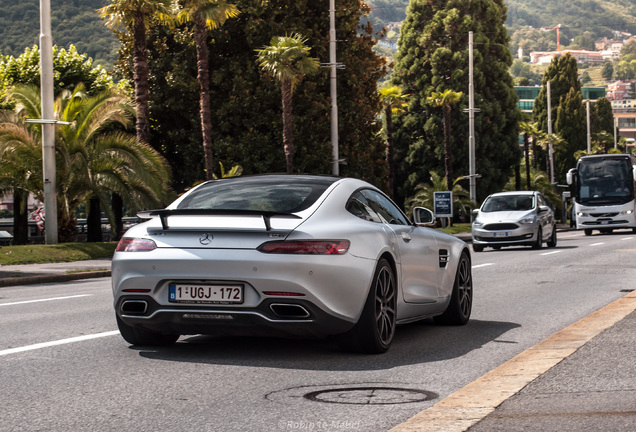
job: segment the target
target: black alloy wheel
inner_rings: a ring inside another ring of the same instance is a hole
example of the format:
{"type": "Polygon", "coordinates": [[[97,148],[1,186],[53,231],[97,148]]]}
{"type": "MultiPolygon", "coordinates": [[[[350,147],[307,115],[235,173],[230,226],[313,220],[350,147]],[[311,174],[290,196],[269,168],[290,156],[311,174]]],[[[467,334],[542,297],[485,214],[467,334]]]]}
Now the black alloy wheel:
{"type": "Polygon", "coordinates": [[[378,354],[386,352],[390,347],[395,333],[397,306],[397,285],[393,268],[386,259],[382,258],[378,262],[364,308],[358,321],[352,329],[338,337],[339,346],[344,351],[372,354],[378,354]]]}
{"type": "Polygon", "coordinates": [[[469,320],[472,311],[473,293],[472,271],[470,258],[466,252],[462,252],[458,265],[452,294],[450,302],[445,312],[441,315],[434,318],[435,322],[448,325],[465,325],[469,320]]]}
{"type": "Polygon", "coordinates": [[[381,345],[390,345],[394,335],[396,324],[396,287],[393,271],[387,263],[380,268],[375,280],[375,317],[379,341],[381,345]]]}

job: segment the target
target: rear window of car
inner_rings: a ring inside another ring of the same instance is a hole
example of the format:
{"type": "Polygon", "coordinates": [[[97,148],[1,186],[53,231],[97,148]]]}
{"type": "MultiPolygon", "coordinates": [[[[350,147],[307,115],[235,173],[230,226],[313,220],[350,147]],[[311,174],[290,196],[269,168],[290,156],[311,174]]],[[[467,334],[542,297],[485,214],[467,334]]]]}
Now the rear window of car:
{"type": "Polygon", "coordinates": [[[295,213],[306,209],[313,205],[316,201],[337,178],[329,177],[273,176],[263,177],[255,176],[219,180],[206,183],[187,195],[178,205],[178,209],[246,210],[285,213],[295,213]]]}
{"type": "Polygon", "coordinates": [[[481,211],[486,212],[511,211],[525,211],[533,209],[535,205],[534,198],[532,195],[505,195],[503,196],[490,196],[483,204],[481,211]]]}

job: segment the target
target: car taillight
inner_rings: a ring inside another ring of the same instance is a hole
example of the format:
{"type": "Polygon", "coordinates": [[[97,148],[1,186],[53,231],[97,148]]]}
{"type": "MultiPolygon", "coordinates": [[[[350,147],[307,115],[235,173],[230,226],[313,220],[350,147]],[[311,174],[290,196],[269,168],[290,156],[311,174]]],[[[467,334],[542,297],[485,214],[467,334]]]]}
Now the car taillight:
{"type": "Polygon", "coordinates": [[[121,252],[132,252],[147,251],[151,251],[157,248],[157,247],[154,241],[149,239],[129,238],[122,238],[119,242],[116,251],[121,252]]]}
{"type": "Polygon", "coordinates": [[[258,247],[259,251],[264,253],[279,254],[309,254],[332,255],[340,255],[346,253],[350,245],[349,240],[318,240],[316,241],[277,241],[265,243],[258,247]]]}

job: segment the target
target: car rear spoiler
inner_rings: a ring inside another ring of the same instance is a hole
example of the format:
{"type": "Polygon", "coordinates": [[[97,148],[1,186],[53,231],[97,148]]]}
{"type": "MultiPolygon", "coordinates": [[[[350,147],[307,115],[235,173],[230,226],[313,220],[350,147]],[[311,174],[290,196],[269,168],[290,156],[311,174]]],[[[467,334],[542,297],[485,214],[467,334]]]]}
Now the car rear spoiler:
{"type": "Polygon", "coordinates": [[[262,216],[267,231],[271,231],[271,223],[270,221],[272,217],[279,217],[297,219],[301,219],[301,217],[292,213],[250,210],[238,210],[210,209],[161,209],[159,210],[154,210],[142,211],[137,213],[138,217],[142,219],[150,219],[154,217],[159,217],[164,230],[169,230],[168,219],[171,216],[247,216],[262,216]]]}

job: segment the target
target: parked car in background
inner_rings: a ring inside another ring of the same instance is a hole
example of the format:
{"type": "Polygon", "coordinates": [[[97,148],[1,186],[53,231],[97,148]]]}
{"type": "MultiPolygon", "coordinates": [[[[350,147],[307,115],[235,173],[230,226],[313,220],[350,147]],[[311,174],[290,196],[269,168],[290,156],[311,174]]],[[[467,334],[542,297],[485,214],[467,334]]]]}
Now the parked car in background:
{"type": "Polygon", "coordinates": [[[466,243],[453,236],[425,226],[435,222],[431,211],[421,208],[414,209],[414,223],[380,190],[358,179],[300,175],[263,175],[223,179],[204,183],[189,191],[165,209],[139,213],[147,221],[132,227],[120,241],[112,261],[112,284],[117,324],[123,339],[134,345],[163,345],[175,343],[180,336],[193,334],[322,337],[336,335],[343,349],[369,353],[386,352],[393,339],[396,325],[428,318],[450,325],[463,325],[470,319],[473,294],[470,250],[466,243]]]}
{"type": "Polygon", "coordinates": [[[537,191],[512,191],[492,194],[485,199],[480,209],[474,211],[475,218],[472,224],[472,236],[473,250],[480,253],[486,247],[492,247],[498,249],[504,246],[531,246],[536,249],[541,248],[544,242],[550,247],[556,247],[557,240],[556,222],[554,212],[543,195],[537,191]]]}

